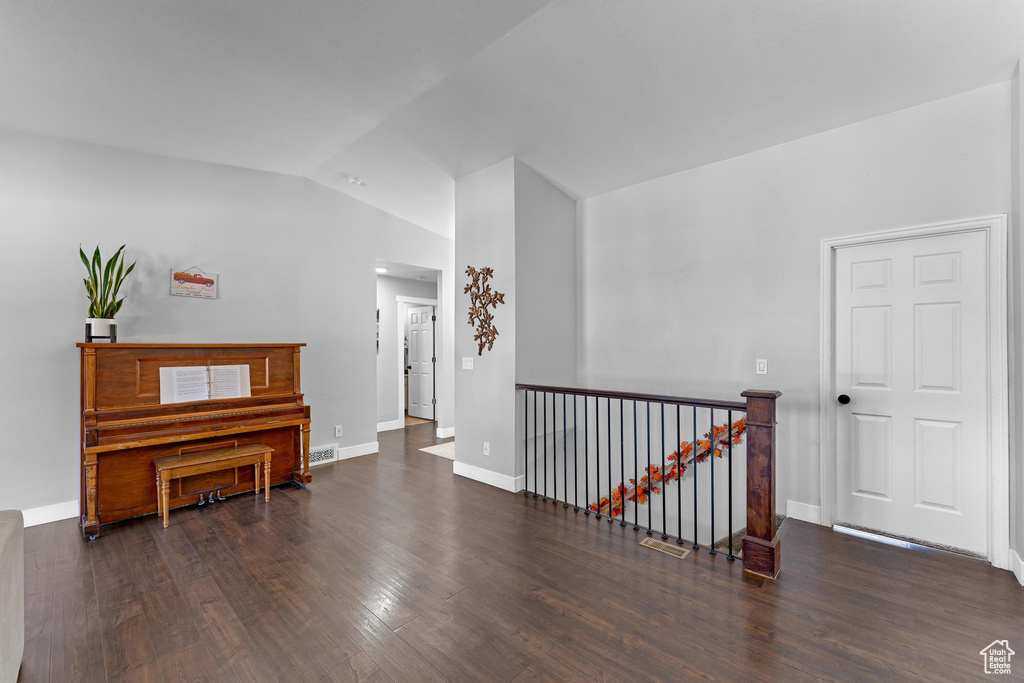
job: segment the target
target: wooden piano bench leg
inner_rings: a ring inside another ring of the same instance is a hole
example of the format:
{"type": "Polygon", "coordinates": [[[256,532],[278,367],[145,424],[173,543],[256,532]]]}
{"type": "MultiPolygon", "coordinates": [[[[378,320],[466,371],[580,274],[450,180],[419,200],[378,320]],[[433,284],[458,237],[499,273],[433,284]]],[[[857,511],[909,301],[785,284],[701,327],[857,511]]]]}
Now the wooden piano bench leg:
{"type": "Polygon", "coordinates": [[[159,473],[157,473],[156,478],[156,496],[157,514],[159,518],[162,514],[162,497],[161,478],[159,473]]]}
{"type": "Polygon", "coordinates": [[[161,499],[163,518],[163,527],[168,529],[169,523],[169,482],[165,479],[161,478],[161,499]]]}
{"type": "Polygon", "coordinates": [[[260,489],[260,463],[256,463],[254,466],[254,471],[255,485],[254,492],[256,496],[257,501],[260,489]]]}
{"type": "Polygon", "coordinates": [[[271,462],[269,458],[264,461],[264,478],[265,498],[265,502],[269,502],[270,488],[270,474],[271,462]]]}

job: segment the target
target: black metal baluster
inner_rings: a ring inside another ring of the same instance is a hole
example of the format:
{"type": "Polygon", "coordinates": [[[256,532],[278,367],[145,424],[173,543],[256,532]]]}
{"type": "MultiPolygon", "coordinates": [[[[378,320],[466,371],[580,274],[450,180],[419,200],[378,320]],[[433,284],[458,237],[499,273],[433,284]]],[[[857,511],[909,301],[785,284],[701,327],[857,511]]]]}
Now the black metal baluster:
{"type": "Polygon", "coordinates": [[[624,517],[625,513],[626,495],[625,497],[626,489],[625,482],[626,480],[624,466],[624,414],[623,399],[620,399],[620,486],[620,526],[625,526],[626,522],[624,517]]]}
{"type": "Polygon", "coordinates": [[[715,499],[714,466],[715,446],[716,444],[714,432],[714,408],[709,408],[710,421],[709,444],[710,476],[711,486],[710,491],[711,511],[710,515],[711,529],[711,540],[709,553],[712,555],[718,554],[715,545],[715,499]]]}
{"type": "Polygon", "coordinates": [[[585,502],[584,509],[585,515],[589,516],[590,512],[589,505],[589,420],[588,401],[586,396],[584,396],[584,412],[585,434],[585,502]]]}
{"type": "Polygon", "coordinates": [[[693,406],[693,440],[691,449],[693,464],[693,469],[694,517],[694,536],[692,548],[699,549],[699,545],[697,539],[697,529],[698,525],[697,516],[697,494],[698,490],[697,485],[697,451],[698,447],[697,438],[697,407],[693,406]]]}
{"type": "Polygon", "coordinates": [[[552,392],[552,462],[553,488],[551,499],[553,505],[557,504],[557,444],[555,432],[557,429],[557,402],[555,392],[552,392]]]}
{"type": "Polygon", "coordinates": [[[596,501],[597,509],[595,519],[602,519],[600,499],[601,486],[600,475],[600,397],[595,397],[595,440],[597,473],[596,482],[596,501]]]}
{"type": "Polygon", "coordinates": [[[668,538],[667,531],[667,501],[666,497],[667,485],[665,474],[665,429],[664,420],[665,416],[664,403],[661,403],[661,474],[662,480],[661,493],[661,497],[663,512],[663,521],[661,538],[664,540],[668,538]]]}
{"type": "Polygon", "coordinates": [[[542,501],[548,501],[547,490],[547,428],[547,404],[546,400],[547,394],[546,390],[543,394],[542,412],[543,418],[543,429],[542,433],[543,443],[544,470],[543,485],[543,494],[542,501]]]}
{"type": "Polygon", "coordinates": [[[528,421],[529,391],[524,389],[524,496],[528,496],[528,475],[529,471],[528,460],[528,448],[529,426],[528,421]]]}
{"type": "Polygon", "coordinates": [[[563,497],[563,508],[568,508],[567,473],[567,413],[566,409],[567,395],[563,393],[563,497]]]}
{"type": "Polygon", "coordinates": [[[636,531],[640,528],[638,522],[639,518],[638,515],[639,483],[640,479],[638,471],[637,424],[637,401],[633,400],[633,412],[634,460],[634,523],[633,530],[636,531]]]}
{"type": "Polygon", "coordinates": [[[611,403],[612,399],[608,397],[606,406],[608,446],[608,503],[609,507],[608,514],[608,523],[614,522],[612,495],[612,435],[611,412],[611,403]]]}
{"type": "Polygon", "coordinates": [[[728,486],[729,490],[728,499],[728,552],[727,559],[731,561],[736,560],[733,553],[732,540],[733,530],[732,521],[733,496],[732,483],[732,447],[733,443],[732,432],[733,427],[732,420],[732,412],[730,409],[727,414],[728,420],[728,433],[729,437],[728,442],[728,486]]]}
{"type": "Polygon", "coordinates": [[[579,509],[578,502],[578,432],[577,409],[577,396],[574,394],[574,475],[574,512],[578,513],[579,509]]]}
{"type": "Polygon", "coordinates": [[[648,516],[648,523],[646,531],[647,535],[651,535],[652,513],[651,484],[651,475],[650,466],[651,462],[650,443],[650,403],[646,402],[646,416],[647,436],[646,443],[647,447],[646,488],[648,516]]]}
{"type": "Polygon", "coordinates": [[[537,402],[536,391],[534,391],[533,414],[534,412],[534,432],[534,481],[533,496],[536,500],[538,496],[538,487],[537,480],[538,474],[537,459],[537,451],[538,447],[537,442],[537,402]]]}
{"type": "Polygon", "coordinates": [[[681,443],[680,407],[677,403],[677,436],[676,440],[677,448],[677,458],[676,462],[677,476],[677,508],[678,512],[677,523],[678,532],[677,539],[677,544],[683,544],[683,540],[681,534],[681,502],[682,498],[681,483],[681,477],[683,466],[681,443]]]}

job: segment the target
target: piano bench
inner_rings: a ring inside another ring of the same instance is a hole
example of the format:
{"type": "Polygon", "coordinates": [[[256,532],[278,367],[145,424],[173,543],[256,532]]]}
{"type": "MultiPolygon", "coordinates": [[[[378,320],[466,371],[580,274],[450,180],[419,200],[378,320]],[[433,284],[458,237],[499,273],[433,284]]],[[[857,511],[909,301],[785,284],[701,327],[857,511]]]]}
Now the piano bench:
{"type": "Polygon", "coordinates": [[[169,527],[169,497],[170,481],[181,478],[249,465],[253,465],[255,469],[255,492],[258,496],[260,485],[260,465],[264,471],[265,500],[269,503],[269,491],[271,460],[273,449],[263,444],[248,444],[235,447],[216,449],[160,458],[153,460],[156,471],[157,497],[157,514],[162,514],[164,528],[169,527]]]}

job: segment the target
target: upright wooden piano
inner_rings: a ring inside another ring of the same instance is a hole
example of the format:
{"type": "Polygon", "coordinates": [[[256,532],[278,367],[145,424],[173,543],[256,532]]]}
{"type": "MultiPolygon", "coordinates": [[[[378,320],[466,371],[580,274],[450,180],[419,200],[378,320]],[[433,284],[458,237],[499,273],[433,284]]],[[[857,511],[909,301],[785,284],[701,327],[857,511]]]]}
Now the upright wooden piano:
{"type": "MultiPolygon", "coordinates": [[[[293,481],[303,486],[311,480],[308,467],[310,410],[303,402],[300,380],[300,349],[305,344],[186,344],[78,343],[81,355],[81,527],[87,537],[96,538],[102,524],[157,512],[153,459],[161,457],[260,442],[273,448],[270,485],[293,481]],[[160,404],[160,367],[202,365],[249,365],[252,397],[160,404]]],[[[241,468],[185,478],[174,484],[170,496],[170,508],[196,504],[201,493],[218,490],[224,495],[253,491],[253,468],[241,468]]]]}

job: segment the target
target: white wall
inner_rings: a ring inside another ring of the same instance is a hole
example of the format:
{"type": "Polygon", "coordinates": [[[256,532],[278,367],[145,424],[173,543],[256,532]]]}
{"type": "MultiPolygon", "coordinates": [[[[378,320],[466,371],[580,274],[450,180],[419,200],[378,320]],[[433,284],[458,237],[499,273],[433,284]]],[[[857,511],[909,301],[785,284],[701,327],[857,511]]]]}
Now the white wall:
{"type": "Polygon", "coordinates": [[[576,202],[517,158],[515,165],[516,292],[518,305],[516,309],[516,377],[518,382],[574,387],[577,379],[577,300],[576,237],[575,232],[576,202]]]}
{"type": "MultiPolygon", "coordinates": [[[[380,346],[377,356],[377,424],[398,421],[404,418],[398,410],[399,402],[399,384],[400,368],[398,358],[398,319],[400,310],[404,313],[407,304],[399,304],[395,298],[399,295],[424,299],[437,299],[437,284],[433,282],[421,281],[385,276],[377,276],[377,306],[380,311],[380,346]]],[[[442,326],[443,322],[439,317],[438,326],[442,326]]]]}
{"type": "Polygon", "coordinates": [[[580,377],[591,387],[735,399],[744,388],[779,389],[778,497],[783,508],[787,499],[818,505],[819,501],[818,371],[819,365],[819,241],[826,238],[1010,211],[1010,84],[1003,83],[588,199],[579,203],[580,279],[580,377]],[[754,374],[755,358],[768,358],[770,374],[754,374]]]}
{"type": "Polygon", "coordinates": [[[497,474],[499,479],[506,480],[515,476],[515,415],[516,269],[514,172],[515,160],[511,158],[456,180],[455,217],[455,254],[460,273],[456,294],[458,324],[455,346],[456,379],[456,465],[463,464],[497,474]],[[492,310],[499,334],[493,348],[480,355],[466,316],[469,306],[469,295],[463,292],[463,285],[470,280],[464,273],[466,266],[494,268],[492,288],[505,294],[505,303],[492,310]],[[473,357],[474,370],[461,370],[462,357],[473,357]],[[491,443],[490,456],[481,454],[484,441],[491,443]]]}
{"type": "Polygon", "coordinates": [[[79,488],[79,364],[75,342],[82,340],[86,304],[77,249],[100,243],[107,254],[126,242],[128,257],[139,262],[127,285],[127,302],[119,317],[119,340],[155,342],[308,342],[303,352],[303,390],[313,415],[311,444],[335,443],[333,425],[344,425],[343,447],[376,442],[375,375],[375,258],[397,260],[440,269],[450,290],[453,242],[305,179],[161,157],[34,136],[0,133],[0,220],[4,248],[0,253],[3,319],[18,322],[17,334],[3,334],[0,373],[4,379],[0,407],[6,437],[0,451],[0,469],[19,475],[0,478],[0,508],[33,508],[77,499],[79,488]],[[168,295],[168,269],[194,265],[221,275],[219,300],[189,300],[168,295]]]}
{"type": "MultiPolygon", "coordinates": [[[[478,355],[472,329],[461,320],[456,343],[456,362],[463,356],[474,356],[475,370],[459,370],[456,385],[458,404],[455,472],[509,488],[518,487],[515,477],[522,475],[523,405],[513,386],[518,382],[573,386],[576,380],[576,202],[519,160],[509,159],[456,181],[456,251],[458,264],[495,268],[494,288],[505,293],[505,303],[494,312],[499,334],[493,350],[478,355]],[[490,455],[482,454],[484,441],[490,443],[490,455]]],[[[458,310],[468,309],[469,297],[458,288],[458,310]]]]}

